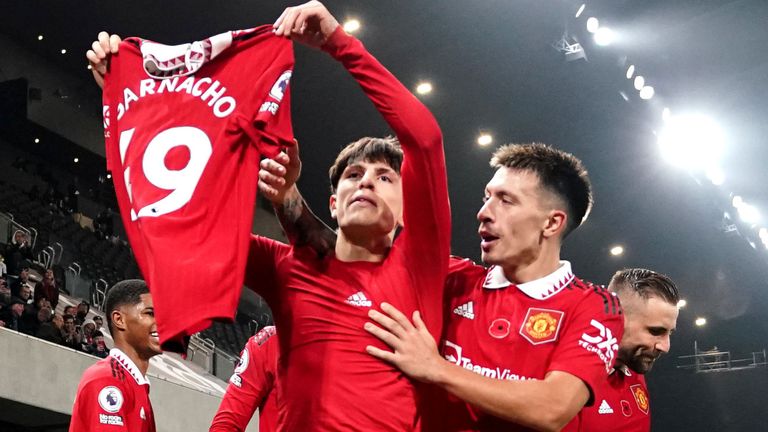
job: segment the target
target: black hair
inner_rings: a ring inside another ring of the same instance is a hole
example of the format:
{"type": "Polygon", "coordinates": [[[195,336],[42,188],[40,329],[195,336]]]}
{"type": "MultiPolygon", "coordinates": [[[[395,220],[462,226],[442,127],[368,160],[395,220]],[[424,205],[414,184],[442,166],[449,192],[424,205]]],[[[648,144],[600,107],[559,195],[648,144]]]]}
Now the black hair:
{"type": "Polygon", "coordinates": [[[112,319],[112,312],[118,310],[121,306],[128,305],[135,305],[141,302],[140,296],[150,292],[148,287],[144,281],[139,279],[129,279],[117,283],[111,288],[107,292],[105,303],[105,311],[107,319],[107,326],[113,338],[115,337],[113,330],[112,319]]]}

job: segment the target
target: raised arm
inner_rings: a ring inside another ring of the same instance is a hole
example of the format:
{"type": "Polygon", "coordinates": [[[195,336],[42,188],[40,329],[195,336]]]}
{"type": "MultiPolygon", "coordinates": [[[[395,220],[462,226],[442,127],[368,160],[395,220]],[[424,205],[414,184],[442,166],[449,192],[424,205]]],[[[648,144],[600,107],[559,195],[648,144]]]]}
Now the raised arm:
{"type": "Polygon", "coordinates": [[[89,62],[93,76],[98,86],[103,89],[104,83],[104,76],[107,70],[111,54],[117,53],[121,39],[118,35],[114,34],[111,35],[103,31],[97,35],[97,40],[92,43],[91,49],[86,52],[86,57],[89,62]]]}

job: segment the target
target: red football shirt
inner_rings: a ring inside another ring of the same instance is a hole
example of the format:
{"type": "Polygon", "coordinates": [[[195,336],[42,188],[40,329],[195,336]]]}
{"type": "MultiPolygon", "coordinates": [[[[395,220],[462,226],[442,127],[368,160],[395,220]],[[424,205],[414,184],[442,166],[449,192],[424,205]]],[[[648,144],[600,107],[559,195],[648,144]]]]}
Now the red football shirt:
{"type": "Polygon", "coordinates": [[[208,327],[213,319],[232,319],[239,299],[248,248],[247,235],[251,231],[260,155],[275,156],[282,144],[292,140],[288,86],[294,60],[291,41],[273,35],[269,25],[250,30],[224,33],[199,42],[171,47],[135,38],[128,38],[121,43],[119,53],[112,57],[109,71],[105,78],[104,103],[107,164],[112,173],[121,215],[136,259],[153,295],[160,339],[165,350],[184,351],[184,337],[208,327]]]}
{"type": "Polygon", "coordinates": [[[650,405],[647,387],[644,376],[625,368],[616,368],[603,383],[594,389],[595,400],[593,405],[582,410],[579,415],[583,430],[593,432],[610,432],[614,431],[641,432],[650,431],[650,405]]]}
{"type": "Polygon", "coordinates": [[[405,153],[401,173],[403,196],[404,227],[383,262],[341,262],[333,256],[321,258],[310,248],[296,248],[258,236],[252,237],[246,284],[263,295],[272,309],[280,336],[280,359],[278,365],[279,429],[291,431],[406,431],[415,429],[418,422],[416,386],[400,372],[365,352],[365,345],[386,346],[363,329],[369,309],[387,301],[407,314],[420,310],[434,335],[439,336],[442,322],[441,305],[449,254],[450,214],[441,131],[431,113],[393,76],[367,52],[359,41],[339,29],[323,47],[352,74],[398,137],[405,153]]]}
{"type": "Polygon", "coordinates": [[[75,399],[69,431],[74,432],[104,431],[155,432],[155,424],[152,407],[149,398],[149,383],[136,366],[120,349],[112,348],[108,357],[97,362],[85,371],[80,382],[75,399]]]}
{"type": "Polygon", "coordinates": [[[255,335],[249,339],[241,354],[239,362],[229,382],[228,387],[210,428],[210,432],[241,432],[245,430],[256,409],[259,408],[259,432],[271,432],[276,430],[277,415],[276,396],[273,390],[275,386],[276,370],[279,346],[274,326],[269,326],[262,329],[255,335]]]}
{"type": "MultiPolygon", "coordinates": [[[[623,316],[617,298],[602,287],[578,279],[572,274],[570,263],[562,261],[558,270],[543,278],[516,286],[507,280],[501,267],[484,268],[466,260],[453,259],[446,286],[446,325],[442,349],[446,359],[473,372],[498,380],[521,380],[544,379],[548,371],[564,371],[582,379],[590,389],[598,388],[605,380],[612,367],[623,330],[623,316]]],[[[445,431],[515,431],[527,429],[486,414],[448,394],[448,406],[442,405],[438,417],[425,422],[425,429],[445,431]]],[[[564,430],[578,430],[578,419],[574,419],[564,430]]]]}

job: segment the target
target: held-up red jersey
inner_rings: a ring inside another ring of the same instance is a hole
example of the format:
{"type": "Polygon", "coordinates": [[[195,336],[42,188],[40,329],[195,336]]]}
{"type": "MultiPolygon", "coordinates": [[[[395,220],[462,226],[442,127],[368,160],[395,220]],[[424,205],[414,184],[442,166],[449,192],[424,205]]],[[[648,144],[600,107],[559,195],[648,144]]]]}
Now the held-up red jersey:
{"type": "MultiPolygon", "coordinates": [[[[563,371],[580,378],[592,391],[602,385],[613,365],[623,331],[623,315],[617,298],[602,287],[580,280],[572,274],[570,263],[562,261],[558,270],[546,277],[519,285],[513,284],[507,280],[501,267],[484,268],[466,260],[453,259],[446,286],[445,331],[441,350],[447,360],[486,377],[501,380],[543,380],[549,371],[563,371]]],[[[439,415],[430,415],[424,429],[444,431],[521,431],[527,429],[484,413],[448,394],[447,406],[438,401],[439,415]]],[[[579,430],[577,418],[563,430],[579,430]]]]}
{"type": "Polygon", "coordinates": [[[644,376],[622,367],[615,369],[603,383],[594,389],[594,404],[583,409],[579,415],[581,420],[582,430],[593,432],[610,432],[614,431],[631,432],[645,432],[650,431],[650,404],[647,387],[644,376]]]}
{"type": "Polygon", "coordinates": [[[252,236],[246,284],[263,295],[274,313],[276,325],[280,330],[280,359],[278,365],[279,431],[413,431],[418,424],[416,386],[395,368],[367,354],[365,345],[386,346],[363,329],[369,309],[387,301],[407,314],[420,310],[434,335],[440,337],[442,297],[449,256],[450,213],[441,132],[433,116],[406,88],[367,52],[359,41],[338,29],[323,48],[343,64],[360,85],[398,137],[405,154],[401,170],[404,226],[383,262],[341,262],[333,256],[319,258],[311,248],[296,248],[258,236],[252,236]]]}
{"type": "Polygon", "coordinates": [[[75,399],[69,430],[71,432],[108,432],[112,431],[139,432],[155,432],[155,424],[153,412],[149,397],[149,383],[130,358],[117,348],[112,348],[108,357],[99,361],[87,369],[82,376],[75,399]]]}
{"type": "Polygon", "coordinates": [[[283,144],[292,141],[288,85],[294,62],[291,41],[272,34],[271,25],[253,29],[223,33],[200,42],[176,46],[167,46],[136,38],[128,38],[121,43],[119,53],[112,56],[104,90],[104,118],[108,169],[112,171],[121,216],[139,266],[153,294],[160,339],[163,349],[184,352],[186,337],[209,326],[213,319],[232,319],[238,302],[247,255],[247,237],[251,230],[260,155],[275,156],[283,144]]]}
{"type": "Polygon", "coordinates": [[[277,416],[276,397],[274,390],[279,347],[274,325],[262,329],[249,339],[240,356],[240,360],[234,371],[223,399],[210,427],[210,432],[241,432],[245,430],[256,409],[259,408],[259,432],[271,432],[276,431],[277,416]]]}

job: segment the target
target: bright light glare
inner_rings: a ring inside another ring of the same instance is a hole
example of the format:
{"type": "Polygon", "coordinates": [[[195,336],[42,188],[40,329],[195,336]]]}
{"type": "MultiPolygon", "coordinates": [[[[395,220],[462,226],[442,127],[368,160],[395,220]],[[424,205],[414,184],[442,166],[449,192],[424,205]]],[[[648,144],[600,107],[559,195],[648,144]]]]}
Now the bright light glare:
{"type": "Polygon", "coordinates": [[[591,33],[595,33],[599,28],[599,21],[598,19],[594,17],[589,17],[586,24],[587,31],[591,33]]]}
{"type": "Polygon", "coordinates": [[[634,86],[637,91],[642,90],[642,89],[645,85],[645,80],[643,76],[639,75],[635,77],[634,82],[634,86]]]}
{"type": "Polygon", "coordinates": [[[111,174],[107,174],[106,177],[107,179],[111,179],[112,178],[111,174]]]}
{"type": "Polygon", "coordinates": [[[602,46],[608,46],[613,42],[615,38],[615,34],[610,28],[606,27],[600,27],[595,33],[594,38],[597,45],[602,46]]]}
{"type": "Polygon", "coordinates": [[[711,181],[714,186],[720,186],[724,183],[725,179],[725,175],[720,167],[715,166],[708,169],[705,174],[706,174],[707,178],[711,181]]]}
{"type": "Polygon", "coordinates": [[[37,39],[40,41],[42,41],[44,38],[45,37],[41,34],[42,35],[38,35],[37,39]]]}
{"type": "Polygon", "coordinates": [[[624,253],[624,249],[622,246],[618,245],[613,247],[610,250],[611,255],[615,256],[619,256],[623,254],[624,253]]]}
{"type": "Polygon", "coordinates": [[[61,52],[61,54],[66,54],[67,52],[67,50],[66,49],[62,49],[61,52]]]}
{"type": "Polygon", "coordinates": [[[353,33],[359,30],[361,26],[361,24],[359,20],[355,19],[351,19],[344,22],[343,27],[344,31],[348,33],[353,33]]]}
{"type": "Polygon", "coordinates": [[[687,301],[684,299],[680,299],[677,304],[678,309],[679,308],[683,308],[687,305],[687,301]]]}
{"type": "Polygon", "coordinates": [[[634,65],[630,65],[627,69],[626,73],[626,77],[627,79],[631,79],[633,76],[635,72],[635,67],[634,65]]]}
{"type": "Polygon", "coordinates": [[[483,133],[478,137],[477,142],[480,146],[485,146],[490,145],[493,141],[493,137],[489,134],[483,133]]]}
{"type": "Polygon", "coordinates": [[[79,158],[75,157],[73,160],[74,163],[78,163],[79,162],[79,158]]]}
{"type": "Polygon", "coordinates": [[[757,224],[760,220],[760,214],[756,207],[753,206],[744,202],[737,209],[740,217],[745,223],[752,224],[757,224]]]}
{"type": "Polygon", "coordinates": [[[671,117],[671,110],[667,107],[665,107],[662,111],[662,119],[665,123],[669,121],[671,117]]]}
{"type": "Polygon", "coordinates": [[[417,85],[416,90],[417,93],[423,95],[431,93],[433,89],[432,84],[428,82],[422,82],[417,85]]]}
{"type": "Polygon", "coordinates": [[[652,98],[655,94],[655,90],[652,86],[648,86],[646,85],[640,90],[639,94],[640,98],[644,100],[648,100],[652,98]]]}
{"type": "Polygon", "coordinates": [[[658,142],[663,157],[670,163],[694,171],[701,171],[706,172],[720,166],[719,161],[722,156],[725,144],[724,134],[718,125],[708,117],[696,114],[686,114],[688,115],[672,116],[658,136],[658,142]]]}
{"type": "Polygon", "coordinates": [[[575,14],[575,18],[579,18],[584,11],[586,7],[586,4],[584,3],[583,2],[575,14]]]}
{"type": "Polygon", "coordinates": [[[40,139],[39,138],[35,138],[34,141],[36,144],[40,142],[40,139]]]}
{"type": "Polygon", "coordinates": [[[700,327],[705,325],[707,321],[706,318],[700,317],[695,320],[695,324],[700,327]]]}
{"type": "Polygon", "coordinates": [[[763,227],[759,231],[759,237],[766,248],[768,248],[768,229],[767,229],[763,227]]]}

